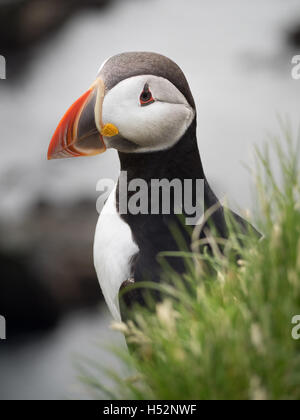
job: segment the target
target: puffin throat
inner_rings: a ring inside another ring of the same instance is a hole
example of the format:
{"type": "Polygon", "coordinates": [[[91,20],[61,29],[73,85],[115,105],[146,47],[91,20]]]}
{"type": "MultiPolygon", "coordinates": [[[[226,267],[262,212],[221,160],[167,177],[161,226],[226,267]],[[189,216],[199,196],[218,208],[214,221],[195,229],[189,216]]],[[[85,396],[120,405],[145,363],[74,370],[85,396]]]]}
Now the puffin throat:
{"type": "Polygon", "coordinates": [[[133,179],[140,178],[148,182],[152,179],[162,178],[173,179],[177,178],[182,180],[185,179],[204,179],[205,177],[197,143],[196,130],[197,123],[195,116],[193,121],[183,136],[170,148],[164,150],[151,152],[139,153],[130,153],[118,152],[121,166],[121,171],[127,171],[128,183],[133,179]]]}

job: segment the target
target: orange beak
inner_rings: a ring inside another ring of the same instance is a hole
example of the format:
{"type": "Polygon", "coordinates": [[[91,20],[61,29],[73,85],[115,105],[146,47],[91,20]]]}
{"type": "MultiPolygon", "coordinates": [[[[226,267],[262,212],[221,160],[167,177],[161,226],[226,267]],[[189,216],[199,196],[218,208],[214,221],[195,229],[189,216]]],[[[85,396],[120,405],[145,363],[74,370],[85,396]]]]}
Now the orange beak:
{"type": "MultiPolygon", "coordinates": [[[[98,77],[89,90],[80,97],[68,110],[60,122],[51,140],[48,151],[48,159],[52,159],[72,157],[96,155],[105,151],[106,147],[104,143],[102,134],[107,133],[107,127],[103,125],[102,118],[102,108],[105,91],[104,81],[98,77]]],[[[112,134],[115,135],[119,132],[116,127],[112,134]]]]}

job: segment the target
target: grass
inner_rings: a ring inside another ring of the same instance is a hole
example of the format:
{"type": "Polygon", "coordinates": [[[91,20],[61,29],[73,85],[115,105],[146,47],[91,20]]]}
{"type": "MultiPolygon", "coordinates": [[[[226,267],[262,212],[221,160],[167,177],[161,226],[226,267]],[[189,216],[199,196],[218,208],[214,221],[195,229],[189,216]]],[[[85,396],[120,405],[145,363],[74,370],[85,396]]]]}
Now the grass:
{"type": "MultiPolygon", "coordinates": [[[[134,351],[130,354],[124,350],[113,349],[118,358],[122,360],[124,367],[122,374],[100,367],[95,363],[89,365],[82,378],[94,392],[94,398],[131,399],[192,399],[203,400],[226,399],[275,399],[300,399],[300,340],[295,340],[291,337],[293,316],[300,314],[300,216],[299,141],[293,141],[290,130],[285,128],[282,135],[287,138],[286,142],[273,137],[271,149],[257,150],[256,185],[256,196],[257,208],[255,221],[264,238],[259,241],[251,235],[240,237],[232,223],[230,239],[226,242],[223,255],[215,245],[213,255],[199,252],[196,238],[191,253],[183,252],[187,267],[184,283],[176,274],[172,273],[168,282],[161,286],[165,299],[157,305],[154,313],[141,308],[135,312],[135,322],[130,321],[126,324],[114,324],[114,328],[125,333],[128,343],[134,346],[134,351]],[[110,391],[102,385],[103,375],[107,375],[115,382],[110,391]],[[238,262],[231,256],[239,254],[238,262]],[[240,238],[246,246],[240,247],[240,238]],[[274,167],[278,176],[274,177],[274,167]]],[[[212,236],[211,240],[216,245],[219,239],[212,236]]]]}

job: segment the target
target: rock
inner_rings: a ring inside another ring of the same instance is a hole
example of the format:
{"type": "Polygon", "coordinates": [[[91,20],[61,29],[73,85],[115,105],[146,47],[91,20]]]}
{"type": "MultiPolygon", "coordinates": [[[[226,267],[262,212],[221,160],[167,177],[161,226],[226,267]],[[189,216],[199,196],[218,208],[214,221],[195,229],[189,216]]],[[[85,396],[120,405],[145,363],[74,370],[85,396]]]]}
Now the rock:
{"type": "Polygon", "coordinates": [[[293,48],[299,48],[300,46],[300,23],[296,25],[295,25],[289,30],[287,32],[287,44],[293,48]]]}
{"type": "Polygon", "coordinates": [[[65,313],[78,308],[96,306],[102,299],[101,292],[93,265],[93,238],[98,215],[95,208],[95,203],[91,201],[84,201],[67,205],[53,205],[43,201],[38,203],[26,219],[17,224],[7,224],[1,226],[0,253],[1,276],[0,314],[6,316],[8,327],[17,332],[28,330],[44,329],[52,327],[65,313]]]}
{"type": "Polygon", "coordinates": [[[17,334],[22,334],[29,332],[35,332],[46,331],[56,326],[60,316],[59,309],[54,297],[46,286],[36,278],[30,270],[26,256],[22,255],[10,255],[0,254],[1,278],[0,314],[5,317],[7,324],[6,328],[8,337],[12,337],[17,334]]]}

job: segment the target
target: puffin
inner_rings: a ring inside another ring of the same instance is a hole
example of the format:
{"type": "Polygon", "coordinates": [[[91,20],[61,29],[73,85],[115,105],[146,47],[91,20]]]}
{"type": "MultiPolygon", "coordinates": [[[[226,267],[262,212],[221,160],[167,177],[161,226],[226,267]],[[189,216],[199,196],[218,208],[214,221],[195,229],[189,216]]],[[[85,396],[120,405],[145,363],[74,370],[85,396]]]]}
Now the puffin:
{"type": "MultiPolygon", "coordinates": [[[[191,181],[186,188],[194,205],[198,199],[197,180],[202,180],[203,212],[213,208],[204,224],[219,237],[226,239],[230,235],[223,207],[210,186],[204,172],[197,143],[197,113],[194,99],[184,73],[174,61],[160,54],[151,52],[127,52],[113,56],[104,62],[90,88],[70,107],[61,120],[51,140],[48,151],[48,159],[90,156],[102,153],[111,148],[117,150],[120,162],[120,177],[104,205],[97,223],[94,244],[94,264],[104,298],[115,321],[127,319],[131,309],[137,304],[145,305],[145,299],[141,288],[131,286],[146,281],[163,282],[164,270],[160,255],[191,248],[193,229],[197,224],[190,226],[185,223],[186,210],[171,187],[169,211],[164,212],[160,203],[154,206],[151,188],[152,180],[179,180],[183,186],[186,180],[191,181]],[[146,201],[146,210],[141,205],[139,211],[121,211],[124,201],[128,204],[136,192],[133,188],[127,188],[135,179],[150,187],[139,196],[146,201]],[[120,290],[124,290],[124,298],[120,304],[120,290]]],[[[166,257],[169,267],[181,276],[186,270],[184,259],[179,256],[166,257]]],[[[250,229],[256,231],[252,225],[237,214],[228,209],[241,231],[245,233],[250,229]]],[[[204,240],[209,229],[202,228],[199,236],[204,240]]],[[[159,293],[155,293],[155,299],[159,299],[159,293]]]]}

